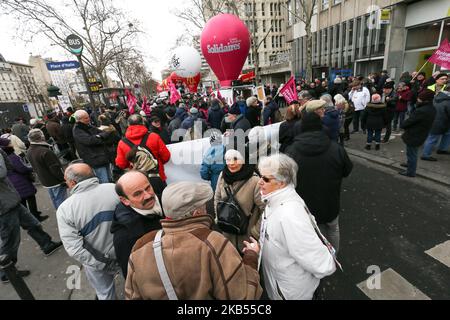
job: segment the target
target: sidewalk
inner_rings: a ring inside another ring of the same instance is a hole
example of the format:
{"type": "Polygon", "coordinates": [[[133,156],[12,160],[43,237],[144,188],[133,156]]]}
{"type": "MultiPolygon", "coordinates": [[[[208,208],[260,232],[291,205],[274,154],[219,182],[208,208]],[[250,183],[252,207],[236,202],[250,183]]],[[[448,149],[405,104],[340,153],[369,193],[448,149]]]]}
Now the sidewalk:
{"type": "MultiPolygon", "coordinates": [[[[351,135],[351,140],[346,142],[346,147],[347,151],[350,155],[365,159],[390,168],[397,171],[406,170],[399,165],[406,162],[406,146],[402,141],[400,133],[393,133],[389,143],[381,145],[381,151],[374,151],[375,142],[373,145],[371,151],[365,150],[367,135],[363,135],[362,131],[351,135]]],[[[438,158],[437,162],[424,161],[420,159],[422,152],[422,147],[419,152],[417,175],[419,177],[450,187],[450,156],[446,155],[438,155],[434,152],[433,157],[438,158]]]]}

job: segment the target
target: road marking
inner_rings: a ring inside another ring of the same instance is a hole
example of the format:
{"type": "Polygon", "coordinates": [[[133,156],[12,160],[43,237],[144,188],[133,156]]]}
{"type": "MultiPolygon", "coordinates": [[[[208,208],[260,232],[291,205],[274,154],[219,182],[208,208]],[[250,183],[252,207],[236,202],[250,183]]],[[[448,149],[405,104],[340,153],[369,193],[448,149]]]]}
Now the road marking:
{"type": "Polygon", "coordinates": [[[426,251],[424,252],[427,254],[442,263],[448,267],[450,267],[450,240],[436,246],[433,248],[426,251]]]}
{"type": "Polygon", "coordinates": [[[368,281],[364,281],[357,285],[358,288],[372,300],[432,300],[391,268],[384,271],[380,274],[381,280],[381,285],[379,289],[370,289],[367,287],[368,281]]]}

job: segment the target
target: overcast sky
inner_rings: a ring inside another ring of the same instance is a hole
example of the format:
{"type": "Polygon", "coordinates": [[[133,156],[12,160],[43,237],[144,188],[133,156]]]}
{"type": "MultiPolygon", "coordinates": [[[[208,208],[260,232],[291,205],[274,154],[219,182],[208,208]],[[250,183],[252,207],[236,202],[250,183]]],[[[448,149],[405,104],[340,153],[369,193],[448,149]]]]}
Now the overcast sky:
{"type": "MultiPolygon", "coordinates": [[[[170,13],[171,9],[175,8],[182,4],[184,0],[114,0],[120,6],[126,9],[136,18],[142,22],[143,30],[146,34],[142,37],[140,45],[146,55],[154,57],[154,61],[147,59],[146,63],[156,79],[161,79],[160,71],[166,67],[171,48],[173,47],[178,36],[185,32],[185,27],[175,16],[170,13]]],[[[61,48],[49,46],[49,42],[33,43],[27,44],[17,38],[16,33],[17,21],[9,17],[0,16],[0,53],[4,56],[6,60],[24,63],[28,63],[28,58],[30,54],[53,58],[55,60],[62,60],[75,58],[67,55],[61,48]]]]}

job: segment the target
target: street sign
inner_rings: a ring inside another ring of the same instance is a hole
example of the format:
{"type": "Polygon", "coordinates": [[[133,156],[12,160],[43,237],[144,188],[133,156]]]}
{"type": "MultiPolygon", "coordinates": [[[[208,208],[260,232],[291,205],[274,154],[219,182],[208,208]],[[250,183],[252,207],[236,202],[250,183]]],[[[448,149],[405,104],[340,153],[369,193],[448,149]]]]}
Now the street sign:
{"type": "Polygon", "coordinates": [[[95,78],[88,78],[88,82],[91,92],[99,92],[103,87],[103,83],[95,78]]]}
{"type": "Polygon", "coordinates": [[[78,36],[74,34],[72,34],[67,37],[66,42],[71,52],[76,55],[81,55],[83,50],[83,43],[82,39],[78,36]]]}
{"type": "Polygon", "coordinates": [[[380,15],[380,24],[390,24],[391,16],[391,10],[389,9],[382,9],[380,15]]]}
{"type": "Polygon", "coordinates": [[[81,66],[80,65],[78,61],[67,61],[63,62],[51,62],[46,64],[49,71],[54,71],[70,69],[77,69],[81,66]]]}
{"type": "Polygon", "coordinates": [[[29,109],[27,105],[23,105],[23,111],[27,113],[29,113],[29,109]]]}

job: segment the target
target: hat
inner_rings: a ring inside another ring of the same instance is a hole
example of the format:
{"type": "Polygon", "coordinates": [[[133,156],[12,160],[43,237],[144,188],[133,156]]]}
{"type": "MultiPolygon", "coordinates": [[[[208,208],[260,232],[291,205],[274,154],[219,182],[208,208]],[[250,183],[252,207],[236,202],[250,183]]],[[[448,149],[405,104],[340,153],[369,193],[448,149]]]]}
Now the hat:
{"type": "Polygon", "coordinates": [[[385,89],[394,89],[394,84],[395,86],[394,82],[386,82],[383,87],[385,89]]]}
{"type": "Polygon", "coordinates": [[[325,108],[327,104],[327,102],[323,100],[314,100],[307,102],[305,106],[306,108],[306,112],[309,113],[313,112],[321,108],[325,108]]]}
{"type": "Polygon", "coordinates": [[[437,75],[435,79],[438,80],[443,77],[448,77],[448,74],[444,73],[441,73],[437,75]]]}
{"type": "Polygon", "coordinates": [[[334,80],[334,84],[342,84],[342,79],[341,78],[337,78],[334,80]]]}
{"type": "Polygon", "coordinates": [[[157,116],[152,116],[149,121],[150,123],[155,122],[161,122],[161,119],[157,116]]]}
{"type": "Polygon", "coordinates": [[[192,114],[198,114],[199,110],[198,112],[198,109],[193,107],[194,108],[191,108],[189,112],[192,114]]]}
{"type": "Polygon", "coordinates": [[[175,220],[189,217],[193,211],[205,205],[208,201],[212,199],[214,194],[210,184],[206,183],[181,182],[172,184],[165,188],[162,195],[162,204],[166,217],[175,220]]]}
{"type": "Polygon", "coordinates": [[[429,102],[433,101],[433,100],[435,96],[435,92],[431,90],[427,89],[424,89],[423,91],[419,93],[418,98],[419,99],[424,102],[429,102]]]}
{"type": "Polygon", "coordinates": [[[0,147],[8,147],[10,144],[10,140],[5,138],[0,138],[0,147]]]}
{"type": "Polygon", "coordinates": [[[323,130],[322,120],[321,120],[320,116],[315,113],[307,113],[307,114],[303,116],[302,120],[301,131],[302,133],[306,132],[321,131],[323,130]]]}
{"type": "Polygon", "coordinates": [[[372,97],[372,103],[380,103],[381,101],[381,96],[378,94],[373,94],[372,97]]]}

